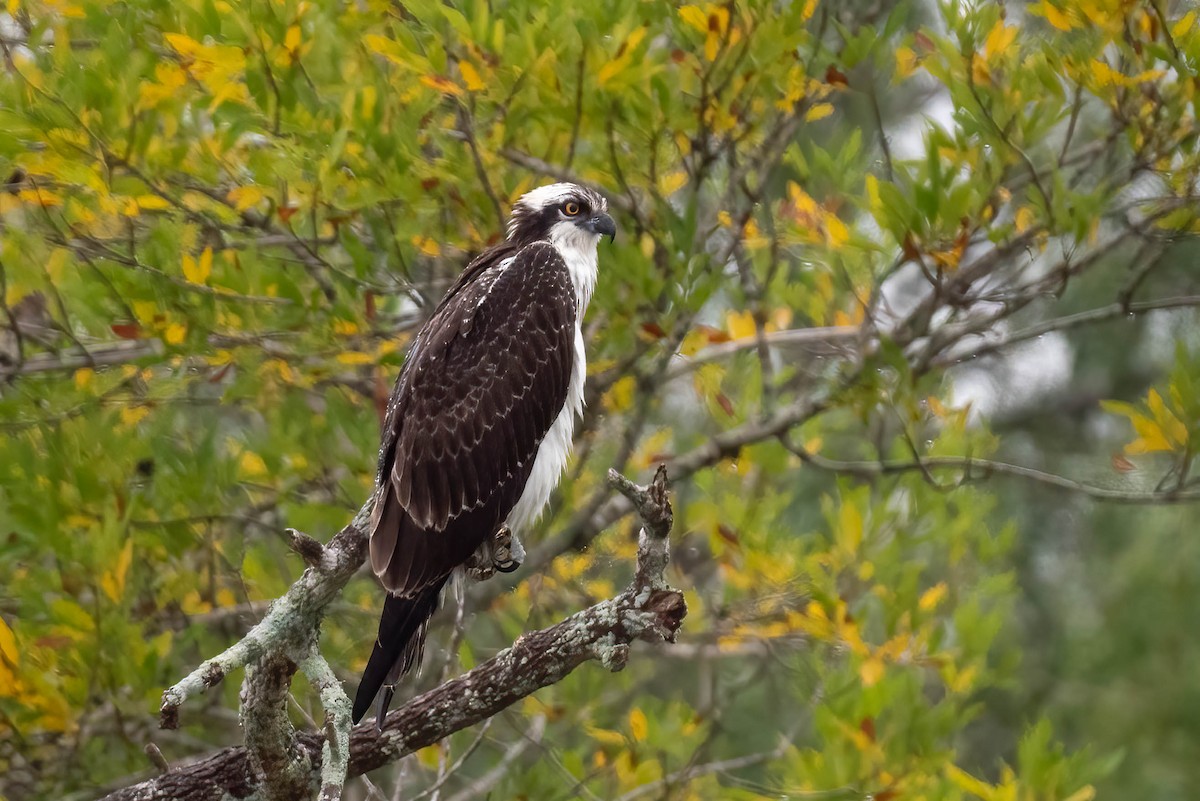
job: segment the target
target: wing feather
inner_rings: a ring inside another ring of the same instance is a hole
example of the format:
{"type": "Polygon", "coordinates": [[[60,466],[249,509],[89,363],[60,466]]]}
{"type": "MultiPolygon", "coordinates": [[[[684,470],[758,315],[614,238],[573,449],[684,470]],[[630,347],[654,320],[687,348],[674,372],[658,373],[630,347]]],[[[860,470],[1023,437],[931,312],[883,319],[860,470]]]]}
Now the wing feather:
{"type": "Polygon", "coordinates": [[[440,581],[502,523],[518,499],[541,442],[565,402],[574,355],[575,295],[566,266],[552,245],[535,242],[514,254],[502,248],[489,262],[477,259],[422,329],[397,382],[389,410],[380,462],[380,486],[370,543],[372,568],[390,592],[410,596],[440,581]]]}

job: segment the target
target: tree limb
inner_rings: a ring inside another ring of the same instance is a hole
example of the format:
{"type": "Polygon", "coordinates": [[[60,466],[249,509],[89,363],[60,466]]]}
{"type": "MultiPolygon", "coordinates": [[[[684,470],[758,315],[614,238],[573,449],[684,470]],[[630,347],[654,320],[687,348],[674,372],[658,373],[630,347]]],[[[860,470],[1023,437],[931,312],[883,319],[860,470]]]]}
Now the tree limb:
{"type": "MultiPolygon", "coordinates": [[[[665,584],[672,514],[666,487],[666,468],[661,465],[652,483],[646,488],[610,474],[610,482],[642,516],[635,578],[621,594],[583,610],[546,629],[525,633],[508,648],[466,673],[407,702],[388,715],[380,732],[374,723],[365,723],[349,731],[345,777],[355,777],[394,761],[494,715],[537,690],[560,681],[580,665],[594,659],[613,672],[625,667],[633,641],[673,642],[687,610],[682,593],[665,584]]],[[[365,524],[370,504],[324,548],[334,566],[328,570],[310,567],[241,643],[206,663],[164,694],[163,725],[178,724],[178,708],[189,696],[215,685],[228,671],[288,645],[290,638],[305,636],[310,644],[317,634],[313,622],[365,557],[365,524]]],[[[107,795],[103,801],[203,801],[264,795],[258,770],[246,747],[229,747],[203,760],[107,795]]],[[[307,764],[307,796],[322,782],[329,789],[343,780],[340,766],[330,764],[342,747],[338,721],[326,725],[327,732],[302,732],[295,735],[291,762],[307,764]]],[[[345,698],[327,666],[321,667],[313,651],[300,664],[321,692],[328,716],[339,717],[345,698]]]]}

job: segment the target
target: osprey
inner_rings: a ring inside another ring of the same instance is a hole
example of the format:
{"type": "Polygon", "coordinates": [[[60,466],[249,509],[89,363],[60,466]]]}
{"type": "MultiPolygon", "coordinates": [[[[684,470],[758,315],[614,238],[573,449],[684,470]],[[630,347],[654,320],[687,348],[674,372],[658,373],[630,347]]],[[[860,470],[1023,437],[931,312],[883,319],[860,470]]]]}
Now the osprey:
{"type": "Polygon", "coordinates": [[[390,398],[382,438],[369,542],[371,567],[387,591],[377,638],[356,695],[352,717],[357,724],[378,694],[378,722],[381,727],[398,678],[421,662],[428,618],[436,611],[443,586],[456,571],[514,571],[524,557],[519,537],[540,514],[563,471],[571,445],[575,416],[582,411],[586,361],[580,325],[597,280],[597,243],[604,234],[615,239],[616,228],[603,196],[576,184],[558,183],[531,190],[515,203],[505,239],[473,259],[417,334],[390,398]]]}

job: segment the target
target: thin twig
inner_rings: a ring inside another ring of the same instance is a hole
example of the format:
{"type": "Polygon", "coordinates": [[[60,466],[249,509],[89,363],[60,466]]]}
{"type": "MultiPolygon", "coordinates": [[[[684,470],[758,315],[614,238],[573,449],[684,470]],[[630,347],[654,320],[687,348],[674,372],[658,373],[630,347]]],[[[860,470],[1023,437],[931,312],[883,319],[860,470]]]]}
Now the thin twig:
{"type": "Polygon", "coordinates": [[[987,478],[994,474],[1022,478],[1103,501],[1130,504],[1163,504],[1200,502],[1200,491],[1183,491],[1179,489],[1148,492],[1110,489],[1089,484],[1033,468],[993,460],[970,457],[928,457],[911,461],[846,461],[830,459],[811,452],[784,440],[785,446],[807,463],[820,469],[870,479],[888,475],[910,472],[928,473],[935,470],[953,470],[962,471],[961,483],[968,483],[987,478]]]}

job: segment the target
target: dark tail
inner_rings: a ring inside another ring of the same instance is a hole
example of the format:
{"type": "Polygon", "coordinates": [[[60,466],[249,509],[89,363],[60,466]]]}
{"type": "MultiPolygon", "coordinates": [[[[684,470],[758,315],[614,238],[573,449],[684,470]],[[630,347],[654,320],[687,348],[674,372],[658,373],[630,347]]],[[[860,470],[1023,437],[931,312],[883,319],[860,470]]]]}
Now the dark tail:
{"type": "Polygon", "coordinates": [[[386,595],[376,642],[359,684],[353,708],[353,722],[358,723],[363,717],[378,693],[380,697],[376,722],[381,728],[394,691],[393,686],[400,677],[420,664],[423,653],[427,623],[438,607],[441,591],[448,577],[444,577],[409,598],[386,595]]]}

